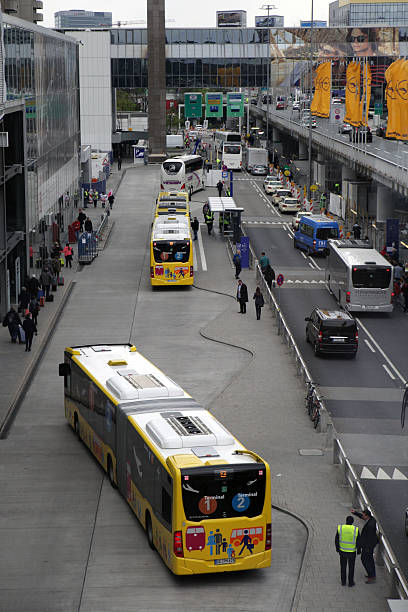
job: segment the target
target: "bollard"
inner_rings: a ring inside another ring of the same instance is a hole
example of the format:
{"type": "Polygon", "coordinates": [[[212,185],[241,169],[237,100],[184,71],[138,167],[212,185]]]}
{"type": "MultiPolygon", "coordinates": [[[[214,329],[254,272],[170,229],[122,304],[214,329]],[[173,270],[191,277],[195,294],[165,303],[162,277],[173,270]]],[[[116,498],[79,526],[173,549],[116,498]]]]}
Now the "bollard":
{"type": "MultiPolygon", "coordinates": [[[[331,422],[327,422],[326,428],[326,432],[325,449],[326,450],[333,448],[333,437],[334,439],[333,423],[331,422]]],[[[326,413],[327,415],[327,411],[325,411],[326,413]]]]}

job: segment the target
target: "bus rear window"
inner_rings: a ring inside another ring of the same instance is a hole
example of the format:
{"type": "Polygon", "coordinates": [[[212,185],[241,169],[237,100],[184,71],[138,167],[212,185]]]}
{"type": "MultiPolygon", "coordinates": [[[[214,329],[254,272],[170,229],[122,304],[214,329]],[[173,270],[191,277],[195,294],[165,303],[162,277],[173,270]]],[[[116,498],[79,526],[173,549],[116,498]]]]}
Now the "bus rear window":
{"type": "Polygon", "coordinates": [[[316,233],[316,238],[322,240],[334,239],[338,238],[338,229],[335,227],[320,227],[322,228],[317,228],[316,233]]]}
{"type": "Polygon", "coordinates": [[[156,263],[161,263],[165,262],[170,263],[188,262],[190,253],[190,241],[153,241],[153,249],[154,259],[156,263]]]}
{"type": "Polygon", "coordinates": [[[259,516],[263,510],[265,494],[266,470],[263,464],[243,464],[239,465],[230,465],[207,468],[194,468],[182,470],[181,475],[183,505],[187,520],[198,522],[205,519],[227,518],[244,516],[249,518],[259,516]]]}
{"type": "Polygon", "coordinates": [[[167,174],[173,175],[178,174],[182,167],[182,162],[179,162],[176,161],[172,162],[163,162],[162,166],[164,170],[167,174]]]}
{"type": "Polygon", "coordinates": [[[362,267],[352,267],[352,280],[354,288],[374,288],[385,289],[389,287],[391,279],[391,267],[369,267],[366,266],[362,267]]]}
{"type": "Polygon", "coordinates": [[[228,142],[236,142],[240,143],[241,141],[241,135],[237,133],[238,134],[229,134],[227,138],[228,142]]]}
{"type": "Polygon", "coordinates": [[[224,154],[240,154],[241,150],[241,147],[236,145],[228,145],[224,144],[224,146],[223,150],[224,154]]]}

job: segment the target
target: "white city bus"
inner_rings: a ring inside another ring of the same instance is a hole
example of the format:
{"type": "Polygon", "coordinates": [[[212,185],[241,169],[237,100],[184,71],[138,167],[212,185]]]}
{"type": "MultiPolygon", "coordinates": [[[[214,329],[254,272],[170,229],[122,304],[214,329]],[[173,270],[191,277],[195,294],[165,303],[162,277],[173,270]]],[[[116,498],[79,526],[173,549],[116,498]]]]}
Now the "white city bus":
{"type": "Polygon", "coordinates": [[[241,135],[237,132],[231,132],[215,131],[215,144],[217,152],[221,159],[223,165],[227,167],[228,170],[242,170],[242,154],[241,135]]]}
{"type": "Polygon", "coordinates": [[[170,158],[163,162],[161,168],[161,191],[185,191],[191,196],[194,192],[205,188],[205,174],[204,161],[202,157],[198,155],[187,155],[170,158]]]}
{"type": "Polygon", "coordinates": [[[349,311],[372,312],[391,312],[393,308],[392,300],[393,286],[393,269],[389,262],[376,250],[362,240],[328,240],[329,252],[327,274],[328,287],[340,305],[349,311]]]}

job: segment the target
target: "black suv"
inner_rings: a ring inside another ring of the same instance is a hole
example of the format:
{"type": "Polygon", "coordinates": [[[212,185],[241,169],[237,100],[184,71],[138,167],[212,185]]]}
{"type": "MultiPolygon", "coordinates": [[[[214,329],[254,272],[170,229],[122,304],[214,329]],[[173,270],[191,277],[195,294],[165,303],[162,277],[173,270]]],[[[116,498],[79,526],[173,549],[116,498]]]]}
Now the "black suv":
{"type": "Polygon", "coordinates": [[[358,346],[358,329],[355,319],[348,312],[340,310],[327,310],[320,308],[315,308],[312,312],[310,316],[304,320],[307,321],[306,332],[306,341],[312,344],[314,349],[315,355],[326,354],[335,354],[340,353],[348,355],[350,358],[354,358],[357,352],[358,346]]]}

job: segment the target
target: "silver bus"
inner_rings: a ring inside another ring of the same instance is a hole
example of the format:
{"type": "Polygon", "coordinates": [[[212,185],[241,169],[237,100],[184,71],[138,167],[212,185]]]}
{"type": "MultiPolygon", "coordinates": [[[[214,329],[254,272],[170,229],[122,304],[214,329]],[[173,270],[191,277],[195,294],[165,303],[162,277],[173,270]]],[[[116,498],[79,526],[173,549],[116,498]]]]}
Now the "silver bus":
{"type": "Polygon", "coordinates": [[[393,286],[393,269],[390,263],[376,250],[363,240],[347,240],[328,240],[329,250],[328,265],[326,275],[328,287],[340,305],[349,311],[358,312],[392,312],[393,308],[392,300],[393,286]]]}

